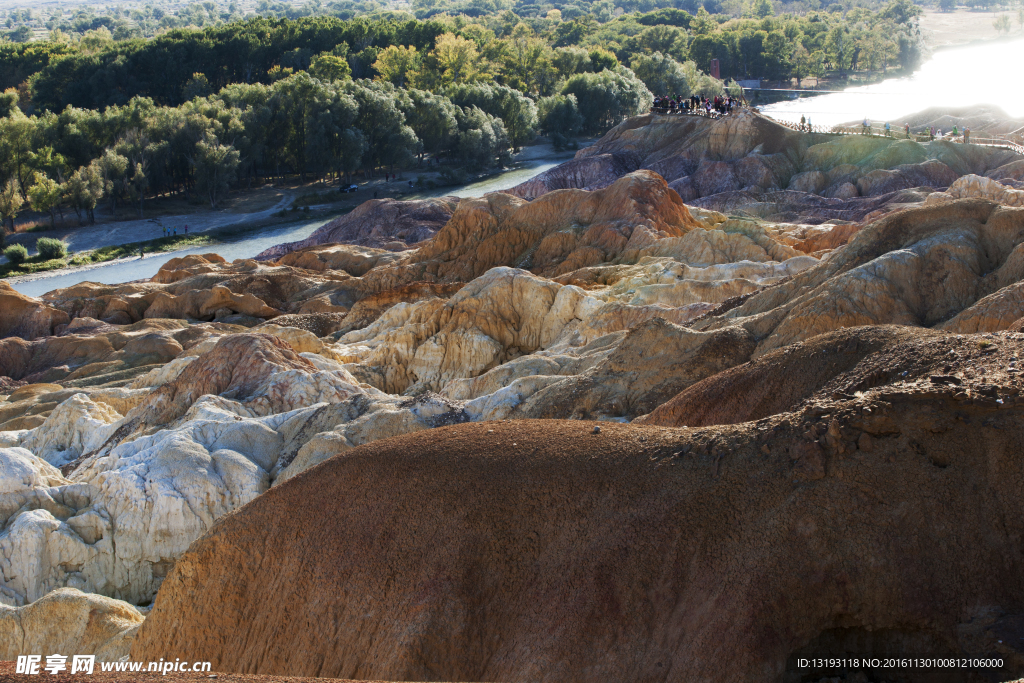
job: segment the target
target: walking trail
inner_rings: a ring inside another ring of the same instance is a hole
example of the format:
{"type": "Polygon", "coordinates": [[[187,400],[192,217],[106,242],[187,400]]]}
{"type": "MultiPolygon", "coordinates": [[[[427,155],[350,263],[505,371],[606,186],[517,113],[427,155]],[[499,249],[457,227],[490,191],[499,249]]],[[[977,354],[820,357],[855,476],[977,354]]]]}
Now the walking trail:
{"type": "Polygon", "coordinates": [[[267,218],[289,206],[293,199],[293,193],[286,193],[279,203],[266,210],[246,214],[226,209],[220,211],[188,215],[164,216],[148,219],[114,222],[78,227],[65,227],[50,231],[31,233],[32,240],[25,245],[33,252],[37,237],[56,237],[64,240],[69,246],[69,251],[74,253],[110,246],[156,239],[164,236],[163,227],[177,227],[179,236],[184,234],[184,225],[188,225],[190,234],[197,234],[235,225],[258,221],[267,218]]]}

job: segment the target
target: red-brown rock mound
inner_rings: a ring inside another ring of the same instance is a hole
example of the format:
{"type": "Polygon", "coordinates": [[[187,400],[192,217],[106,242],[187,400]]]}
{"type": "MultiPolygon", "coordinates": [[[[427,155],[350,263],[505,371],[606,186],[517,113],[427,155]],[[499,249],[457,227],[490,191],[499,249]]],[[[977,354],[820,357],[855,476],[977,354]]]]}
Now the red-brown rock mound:
{"type": "MultiPolygon", "coordinates": [[[[1017,501],[1024,474],[1024,406],[1018,397],[958,400],[945,387],[926,391],[886,390],[857,401],[824,404],[754,424],[699,431],[629,426],[534,421],[460,425],[372,443],[325,462],[225,518],[178,561],[133,645],[134,661],[186,652],[225,671],[416,680],[509,681],[781,681],[795,652],[897,656],[917,652],[999,652],[1013,673],[1022,669],[1019,641],[998,642],[1024,611],[1024,576],[1019,570],[1024,526],[1017,501]]],[[[911,673],[909,680],[935,680],[911,673]]]]}
{"type": "Polygon", "coordinates": [[[319,228],[304,240],[274,246],[257,255],[256,260],[276,259],[290,252],[313,246],[335,243],[353,244],[395,251],[401,251],[432,237],[448,221],[460,201],[455,196],[442,198],[405,201],[390,199],[377,199],[364,202],[349,213],[334,220],[319,228]]]}
{"type": "Polygon", "coordinates": [[[531,202],[505,193],[493,193],[482,198],[463,201],[446,226],[429,242],[416,252],[405,272],[409,280],[438,279],[445,281],[469,281],[496,266],[515,266],[548,278],[618,258],[636,258],[638,251],[662,237],[680,236],[700,226],[677,194],[669,189],[663,178],[649,171],[638,171],[625,176],[606,188],[594,191],[564,190],[549,193],[531,202]]]}
{"type": "Polygon", "coordinates": [[[649,425],[698,427],[719,424],[736,424],[798,409],[802,402],[844,398],[885,385],[917,382],[958,387],[981,394],[1001,385],[1011,391],[1020,389],[1021,380],[1017,379],[1017,357],[1024,349],[1024,339],[1019,334],[957,335],[911,327],[885,325],[851,328],[820,335],[788,346],[695,383],[635,422],[649,425]]]}

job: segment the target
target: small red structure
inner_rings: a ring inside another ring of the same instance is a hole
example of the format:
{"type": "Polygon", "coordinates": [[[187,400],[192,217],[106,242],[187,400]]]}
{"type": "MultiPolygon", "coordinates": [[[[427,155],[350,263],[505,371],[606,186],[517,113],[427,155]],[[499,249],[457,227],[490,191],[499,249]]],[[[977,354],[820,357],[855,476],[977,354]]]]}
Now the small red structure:
{"type": "Polygon", "coordinates": [[[717,79],[720,79],[720,67],[718,59],[711,59],[709,72],[711,76],[717,79]]]}

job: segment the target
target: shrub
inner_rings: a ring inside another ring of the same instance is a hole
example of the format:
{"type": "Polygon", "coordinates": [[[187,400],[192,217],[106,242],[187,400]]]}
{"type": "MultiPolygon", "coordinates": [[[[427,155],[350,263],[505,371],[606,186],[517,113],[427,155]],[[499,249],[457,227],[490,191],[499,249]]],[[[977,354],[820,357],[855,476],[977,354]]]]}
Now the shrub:
{"type": "Polygon", "coordinates": [[[6,248],[3,253],[11,264],[19,265],[25,262],[29,256],[27,250],[23,245],[17,244],[6,248]]]}
{"type": "Polygon", "coordinates": [[[67,257],[67,244],[60,240],[53,238],[39,238],[36,244],[39,254],[43,260],[61,259],[67,257]]]}

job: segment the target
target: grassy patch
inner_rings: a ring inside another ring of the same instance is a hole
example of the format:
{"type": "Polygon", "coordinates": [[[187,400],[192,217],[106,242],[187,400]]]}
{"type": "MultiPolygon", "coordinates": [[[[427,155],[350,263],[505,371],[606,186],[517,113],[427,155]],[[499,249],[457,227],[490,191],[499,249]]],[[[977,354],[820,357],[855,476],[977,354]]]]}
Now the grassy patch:
{"type": "Polygon", "coordinates": [[[209,236],[200,234],[187,236],[183,235],[159,238],[142,242],[103,247],[88,253],[93,262],[99,262],[138,255],[140,248],[147,254],[174,251],[216,243],[218,241],[209,236]]]}
{"type": "Polygon", "coordinates": [[[216,243],[215,239],[205,235],[181,235],[128,244],[103,247],[99,249],[72,254],[62,259],[45,259],[39,255],[33,256],[20,265],[15,265],[8,263],[0,264],[0,278],[44,272],[70,267],[88,265],[139,255],[140,248],[147,254],[173,251],[216,243]]]}

